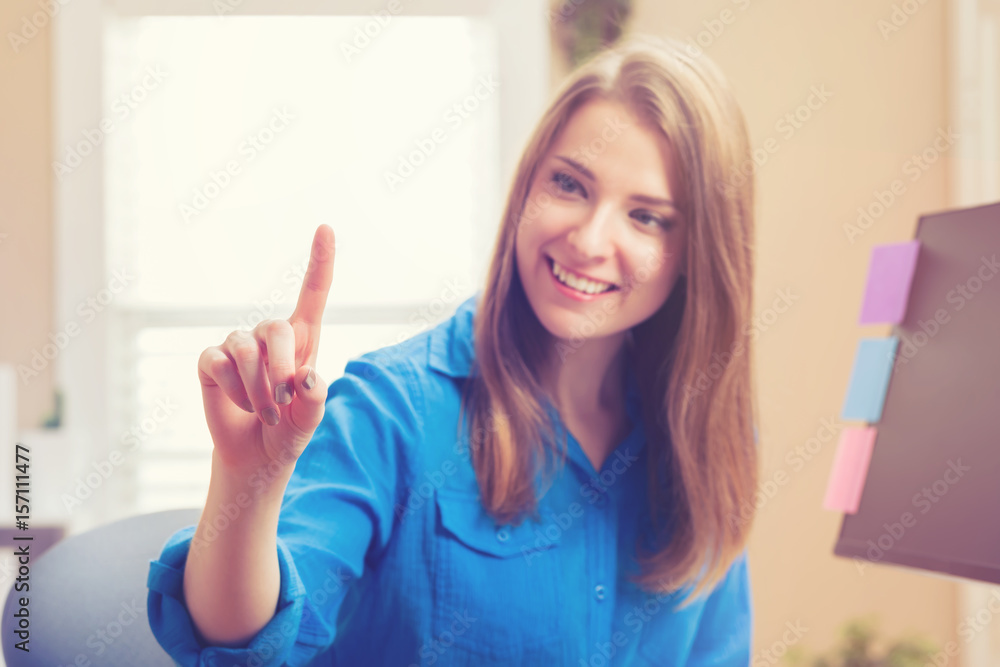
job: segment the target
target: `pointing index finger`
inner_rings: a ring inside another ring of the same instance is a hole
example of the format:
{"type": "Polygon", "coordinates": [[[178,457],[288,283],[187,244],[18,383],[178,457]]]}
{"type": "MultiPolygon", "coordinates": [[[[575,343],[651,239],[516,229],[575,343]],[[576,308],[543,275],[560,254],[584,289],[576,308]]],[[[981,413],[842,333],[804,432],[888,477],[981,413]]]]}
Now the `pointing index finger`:
{"type": "Polygon", "coordinates": [[[335,251],[335,239],[332,227],[322,223],[317,229],[313,239],[310,257],[296,306],[289,320],[290,323],[302,322],[309,328],[311,341],[313,348],[310,352],[310,358],[315,354],[315,346],[318,341],[318,329],[321,322],[332,280],[335,251]]]}

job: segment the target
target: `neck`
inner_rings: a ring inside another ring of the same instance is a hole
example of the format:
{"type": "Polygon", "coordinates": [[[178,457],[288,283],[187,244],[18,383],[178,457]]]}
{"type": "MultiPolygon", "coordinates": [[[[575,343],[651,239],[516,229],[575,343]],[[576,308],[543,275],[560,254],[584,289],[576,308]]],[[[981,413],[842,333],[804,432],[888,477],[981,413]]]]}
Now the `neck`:
{"type": "Polygon", "coordinates": [[[625,365],[627,358],[628,332],[621,332],[611,336],[595,339],[589,339],[578,345],[562,340],[554,340],[550,355],[550,362],[541,380],[542,385],[559,411],[577,415],[583,415],[611,409],[623,403],[625,383],[625,365]]]}

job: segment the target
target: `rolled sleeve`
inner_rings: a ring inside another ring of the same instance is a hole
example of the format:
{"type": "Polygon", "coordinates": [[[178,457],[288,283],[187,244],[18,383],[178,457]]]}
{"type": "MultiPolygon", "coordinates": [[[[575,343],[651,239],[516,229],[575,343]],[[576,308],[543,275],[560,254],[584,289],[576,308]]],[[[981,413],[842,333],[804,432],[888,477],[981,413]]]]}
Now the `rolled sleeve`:
{"type": "Polygon", "coordinates": [[[726,575],[709,596],[702,613],[687,667],[747,667],[750,663],[752,632],[752,594],[750,585],[746,550],[735,559],[726,575]]]}
{"type": "Polygon", "coordinates": [[[308,624],[303,624],[303,611],[306,600],[305,590],[287,546],[278,537],[278,558],[281,584],[276,614],[245,647],[237,648],[206,646],[199,641],[183,599],[184,567],[196,526],[188,526],[178,531],[169,538],[158,560],[151,562],[147,583],[148,588],[147,609],[151,628],[162,647],[182,665],[202,667],[266,667],[281,665],[305,665],[329,639],[314,631],[309,633],[308,624]]]}
{"type": "MultiPolygon", "coordinates": [[[[151,629],[159,644],[183,667],[269,667],[305,665],[333,643],[336,636],[336,617],[350,583],[363,575],[367,564],[376,563],[392,534],[395,508],[399,505],[411,467],[406,455],[421,431],[417,402],[421,399],[412,370],[402,363],[390,370],[365,355],[349,361],[342,376],[329,386],[323,419],[297,462],[283,497],[277,535],[280,587],[277,611],[270,621],[242,648],[206,646],[197,635],[183,596],[183,571],[196,527],[187,526],[170,537],[158,558],[149,565],[147,608],[151,629]]],[[[259,480],[249,479],[251,489],[259,480]]]]}

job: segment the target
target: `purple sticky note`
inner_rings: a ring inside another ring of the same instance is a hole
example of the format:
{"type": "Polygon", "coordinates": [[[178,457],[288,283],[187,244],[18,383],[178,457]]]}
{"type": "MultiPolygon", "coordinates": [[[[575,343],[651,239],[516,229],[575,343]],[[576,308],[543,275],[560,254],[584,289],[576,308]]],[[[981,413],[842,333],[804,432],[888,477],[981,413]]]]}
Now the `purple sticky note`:
{"type": "Polygon", "coordinates": [[[840,511],[854,515],[858,509],[877,433],[876,427],[847,427],[842,430],[839,441],[832,470],[829,478],[823,505],[824,509],[840,511]]]}
{"type": "Polygon", "coordinates": [[[910,288],[915,270],[920,244],[918,240],[907,242],[875,246],[872,251],[865,294],[859,324],[876,324],[881,323],[900,324],[904,319],[910,288]]]}

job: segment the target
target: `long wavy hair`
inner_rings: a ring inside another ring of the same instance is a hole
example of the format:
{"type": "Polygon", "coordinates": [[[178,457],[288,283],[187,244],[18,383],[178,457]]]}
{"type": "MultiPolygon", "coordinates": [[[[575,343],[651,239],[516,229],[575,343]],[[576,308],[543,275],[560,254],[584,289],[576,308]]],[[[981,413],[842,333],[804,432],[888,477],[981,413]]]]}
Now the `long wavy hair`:
{"type": "Polygon", "coordinates": [[[560,465],[565,461],[566,441],[558,440],[543,403],[543,389],[533,369],[542,369],[553,349],[553,338],[534,314],[520,280],[515,259],[515,234],[525,215],[526,199],[538,165],[576,109],[596,97],[620,102],[647,126],[661,133],[668,140],[676,160],[681,215],[689,222],[685,269],[661,309],[629,331],[642,401],[642,418],[645,425],[650,515],[658,546],[648,551],[637,541],[637,560],[642,570],[632,580],[644,590],[665,594],[689,587],[686,604],[718,582],[745,547],[752,521],[753,496],[758,484],[758,464],[753,425],[756,421],[749,329],[752,305],[754,181],[745,119],[728,82],[714,63],[703,56],[692,58],[678,41],[634,34],[583,63],[560,85],[527,143],[515,172],[474,321],[475,367],[462,395],[463,414],[471,414],[471,454],[483,505],[498,523],[517,523],[538,511],[535,480],[541,468],[550,481],[553,458],[560,465]]]}

